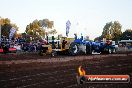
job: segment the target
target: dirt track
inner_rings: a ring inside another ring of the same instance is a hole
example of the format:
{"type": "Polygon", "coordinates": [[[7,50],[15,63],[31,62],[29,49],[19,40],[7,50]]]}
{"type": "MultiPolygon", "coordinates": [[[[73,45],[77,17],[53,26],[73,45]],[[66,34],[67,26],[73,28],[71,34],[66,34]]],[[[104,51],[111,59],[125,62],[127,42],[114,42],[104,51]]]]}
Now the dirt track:
{"type": "MultiPolygon", "coordinates": [[[[132,54],[127,55],[125,54],[117,54],[113,55],[101,55],[85,56],[65,57],[57,57],[50,59],[46,57],[45,56],[43,60],[42,57],[38,56],[38,59],[35,58],[35,55],[27,55],[29,56],[24,55],[24,56],[20,58],[22,60],[19,60],[20,55],[18,56],[14,56],[13,60],[6,59],[0,61],[0,84],[1,88],[104,88],[131,88],[132,86],[132,82],[123,84],[91,84],[77,85],[76,79],[76,75],[78,74],[77,68],[81,65],[85,68],[87,74],[126,74],[130,75],[131,78],[132,76],[132,54]],[[23,58],[26,57],[28,58],[28,60],[23,58]]],[[[6,58],[8,56],[7,54],[6,58]]]]}

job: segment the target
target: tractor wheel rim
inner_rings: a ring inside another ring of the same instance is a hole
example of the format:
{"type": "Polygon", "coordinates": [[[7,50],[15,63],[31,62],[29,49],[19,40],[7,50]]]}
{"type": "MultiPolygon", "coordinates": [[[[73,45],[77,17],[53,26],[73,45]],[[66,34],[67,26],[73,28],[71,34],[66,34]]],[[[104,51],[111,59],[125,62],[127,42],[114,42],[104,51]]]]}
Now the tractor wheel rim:
{"type": "Polygon", "coordinates": [[[114,48],[113,52],[115,53],[116,52],[114,48]]]}
{"type": "Polygon", "coordinates": [[[109,53],[111,53],[111,49],[109,49],[109,53]]]}
{"type": "Polygon", "coordinates": [[[74,48],[74,51],[72,52],[77,53],[77,46],[76,45],[72,48],[74,48]]]}

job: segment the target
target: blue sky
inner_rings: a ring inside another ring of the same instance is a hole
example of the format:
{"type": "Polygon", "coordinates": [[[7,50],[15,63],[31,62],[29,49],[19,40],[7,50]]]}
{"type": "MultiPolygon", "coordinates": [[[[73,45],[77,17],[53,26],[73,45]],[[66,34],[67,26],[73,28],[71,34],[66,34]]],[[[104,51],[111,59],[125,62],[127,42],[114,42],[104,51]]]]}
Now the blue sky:
{"type": "Polygon", "coordinates": [[[59,34],[63,34],[65,37],[66,21],[69,20],[70,20],[71,24],[71,28],[70,30],[69,37],[73,37],[74,35],[72,34],[76,33],[79,35],[82,33],[84,36],[87,35],[91,38],[89,39],[93,39],[98,36],[101,35],[104,25],[108,22],[117,20],[118,21],[122,24],[122,31],[126,30],[124,29],[132,28],[132,8],[131,3],[132,5],[132,0],[0,0],[0,16],[2,17],[11,19],[12,22],[17,24],[19,28],[19,32],[24,32],[27,24],[28,24],[33,21],[33,20],[38,19],[38,20],[47,18],[50,20],[54,21],[54,28],[57,29],[58,33],[59,34]]]}

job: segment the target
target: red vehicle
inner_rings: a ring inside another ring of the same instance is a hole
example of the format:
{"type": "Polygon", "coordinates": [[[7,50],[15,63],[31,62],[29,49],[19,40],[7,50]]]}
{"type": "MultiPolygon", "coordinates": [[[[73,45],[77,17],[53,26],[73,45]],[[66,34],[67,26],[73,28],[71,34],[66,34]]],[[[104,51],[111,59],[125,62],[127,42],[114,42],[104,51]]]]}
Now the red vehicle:
{"type": "MultiPolygon", "coordinates": [[[[9,48],[9,52],[16,52],[16,48],[9,48]]],[[[1,47],[0,49],[0,53],[3,53],[3,49],[1,47]]]]}

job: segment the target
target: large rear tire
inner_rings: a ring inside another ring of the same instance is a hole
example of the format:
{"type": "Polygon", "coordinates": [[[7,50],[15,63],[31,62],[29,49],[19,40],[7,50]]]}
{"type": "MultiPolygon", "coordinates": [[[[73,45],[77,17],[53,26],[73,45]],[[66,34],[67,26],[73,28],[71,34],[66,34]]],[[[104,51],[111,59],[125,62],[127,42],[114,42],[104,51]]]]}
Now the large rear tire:
{"type": "Polygon", "coordinates": [[[38,54],[41,56],[43,56],[43,50],[39,50],[38,54]]]}
{"type": "Polygon", "coordinates": [[[52,58],[53,57],[57,55],[57,52],[56,51],[52,51],[51,54],[52,58]]]}
{"type": "Polygon", "coordinates": [[[114,49],[116,48],[112,49],[112,54],[115,54],[116,53],[116,49],[114,49]]]}
{"type": "Polygon", "coordinates": [[[79,52],[79,45],[78,44],[73,42],[73,43],[70,44],[69,50],[69,54],[72,55],[77,55],[79,52]]]}
{"type": "Polygon", "coordinates": [[[92,54],[92,48],[90,44],[86,44],[86,54],[92,54]]]}

